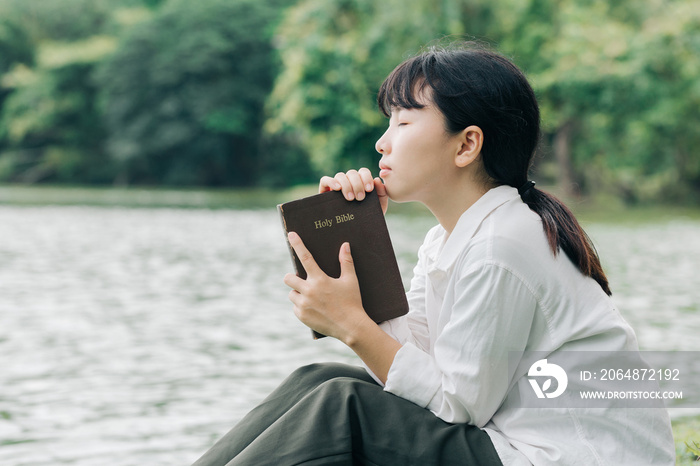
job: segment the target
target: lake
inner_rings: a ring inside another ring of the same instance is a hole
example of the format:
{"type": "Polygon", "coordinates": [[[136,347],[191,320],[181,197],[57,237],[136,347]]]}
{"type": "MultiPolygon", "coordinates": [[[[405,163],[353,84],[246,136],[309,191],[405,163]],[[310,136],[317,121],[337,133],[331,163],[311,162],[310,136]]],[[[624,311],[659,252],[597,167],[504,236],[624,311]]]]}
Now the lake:
{"type": "MultiPolygon", "coordinates": [[[[228,210],[54,206],[50,207],[0,207],[0,465],[161,465],[190,464],[297,366],[318,361],[358,362],[348,350],[332,339],[313,341],[308,330],[293,316],[282,276],[293,269],[276,210],[228,210]]],[[[592,223],[585,225],[601,254],[619,310],[635,329],[643,350],[700,351],[700,274],[700,220],[679,218],[660,222],[592,223]]],[[[423,215],[388,215],[389,226],[404,280],[408,284],[416,251],[433,220],[423,215]]]]}

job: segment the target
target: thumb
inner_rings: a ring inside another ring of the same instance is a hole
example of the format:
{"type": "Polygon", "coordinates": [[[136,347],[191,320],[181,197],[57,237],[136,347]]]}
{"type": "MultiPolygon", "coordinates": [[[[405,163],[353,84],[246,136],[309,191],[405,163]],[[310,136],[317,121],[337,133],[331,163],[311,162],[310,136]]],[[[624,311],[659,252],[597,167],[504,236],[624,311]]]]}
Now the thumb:
{"type": "Polygon", "coordinates": [[[339,259],[341,268],[341,277],[347,274],[355,275],[354,261],[353,260],[350,249],[350,245],[348,242],[344,242],[340,249],[339,259]]]}
{"type": "Polygon", "coordinates": [[[374,178],[374,186],[376,190],[380,203],[383,212],[385,215],[388,207],[388,196],[385,185],[383,183],[380,178],[374,178]]]}

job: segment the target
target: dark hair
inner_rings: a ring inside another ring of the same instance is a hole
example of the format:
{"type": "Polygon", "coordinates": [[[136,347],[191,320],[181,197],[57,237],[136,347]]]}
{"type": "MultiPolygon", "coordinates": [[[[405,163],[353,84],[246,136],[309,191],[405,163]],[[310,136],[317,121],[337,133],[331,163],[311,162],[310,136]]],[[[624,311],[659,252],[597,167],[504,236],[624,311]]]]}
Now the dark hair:
{"type": "MultiPolygon", "coordinates": [[[[447,131],[454,134],[471,125],[478,126],[483,131],[484,139],[481,153],[484,169],[493,184],[500,185],[504,184],[517,188],[527,187],[528,174],[540,136],[540,117],[538,104],[533,90],[523,73],[508,59],[476,43],[465,43],[442,47],[432,47],[397,66],[381,85],[377,99],[380,110],[388,117],[393,108],[424,108],[416,97],[428,88],[431,99],[445,117],[447,131]]],[[[568,208],[555,197],[531,186],[530,189],[520,189],[523,201],[541,217],[546,236],[554,255],[560,247],[582,273],[595,279],[607,294],[611,292],[597,253],[590,239],[568,208]]]]}

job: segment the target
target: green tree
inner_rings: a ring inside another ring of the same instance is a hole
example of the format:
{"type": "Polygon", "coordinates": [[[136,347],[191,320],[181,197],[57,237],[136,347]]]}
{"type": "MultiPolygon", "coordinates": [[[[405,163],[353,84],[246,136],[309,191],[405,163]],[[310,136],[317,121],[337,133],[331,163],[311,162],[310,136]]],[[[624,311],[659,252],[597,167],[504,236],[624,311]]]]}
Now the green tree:
{"type": "MultiPolygon", "coordinates": [[[[17,65],[32,66],[35,60],[35,46],[26,30],[22,25],[10,18],[5,17],[0,20],[0,117],[2,114],[2,110],[6,98],[11,92],[10,86],[3,83],[2,76],[17,65]]],[[[0,152],[2,152],[2,141],[0,138],[0,152]]]]}
{"type": "Polygon", "coordinates": [[[693,148],[697,144],[698,130],[687,123],[698,119],[698,90],[695,77],[700,64],[698,42],[700,27],[697,13],[689,1],[664,2],[651,0],[641,9],[627,2],[612,3],[600,1],[576,2],[572,0],[558,2],[551,39],[543,44],[540,52],[551,61],[546,66],[536,69],[533,79],[542,104],[546,131],[552,135],[553,150],[560,168],[560,181],[568,188],[577,184],[589,191],[608,190],[631,202],[647,199],[687,197],[697,180],[698,153],[693,148]]]}
{"type": "Polygon", "coordinates": [[[14,72],[5,75],[6,81],[13,82],[13,90],[5,102],[0,119],[0,144],[5,146],[0,155],[0,179],[26,182],[51,181],[62,181],[105,182],[109,177],[107,161],[100,145],[104,135],[95,103],[97,90],[91,76],[95,63],[114,48],[113,41],[108,38],[95,39],[67,44],[46,46],[39,54],[39,63],[37,69],[16,68],[14,72]]]}
{"type": "Polygon", "coordinates": [[[376,166],[374,143],[386,124],[375,105],[376,92],[383,79],[408,51],[417,51],[422,45],[444,34],[461,32],[461,23],[445,19],[453,17],[451,7],[459,7],[458,2],[446,1],[438,3],[421,0],[389,0],[381,2],[370,0],[343,0],[331,2],[323,0],[304,0],[289,10],[277,33],[276,41],[283,66],[268,102],[269,119],[265,128],[270,134],[293,133],[310,155],[313,167],[324,174],[361,165],[376,166]]]}
{"type": "Polygon", "coordinates": [[[84,39],[104,31],[111,20],[111,13],[114,8],[114,3],[123,4],[124,0],[113,2],[106,0],[0,0],[0,12],[14,19],[27,27],[33,40],[38,41],[44,40],[67,41],[84,39]]]}
{"type": "Polygon", "coordinates": [[[92,75],[96,64],[114,50],[116,40],[104,32],[115,33],[144,16],[145,8],[124,9],[125,5],[138,4],[127,0],[104,1],[80,0],[0,0],[0,55],[3,65],[0,69],[0,179],[25,182],[55,181],[66,182],[106,182],[111,180],[110,165],[103,147],[105,133],[96,104],[97,89],[92,75]]]}
{"type": "Polygon", "coordinates": [[[30,66],[34,64],[35,47],[26,29],[17,22],[7,18],[4,18],[0,20],[0,76],[11,70],[14,65],[20,63],[30,66]]]}
{"type": "Polygon", "coordinates": [[[272,115],[267,126],[269,130],[293,132],[311,154],[314,166],[325,172],[374,163],[371,145],[384,125],[374,111],[373,94],[384,75],[408,53],[444,34],[463,34],[468,38],[487,39],[523,68],[532,81],[541,103],[543,118],[543,163],[553,154],[557,181],[569,194],[605,189],[632,201],[656,197],[679,198],[689,191],[698,192],[698,131],[691,122],[698,121],[698,14],[692,0],[657,0],[608,2],[603,0],[473,0],[389,2],[305,0],[291,10],[279,31],[283,68],[269,102],[272,115]]]}
{"type": "Polygon", "coordinates": [[[103,112],[109,135],[107,150],[120,167],[120,182],[140,182],[176,184],[241,185],[251,184],[255,179],[263,102],[270,88],[275,69],[269,35],[276,13],[269,3],[252,0],[206,0],[201,2],[175,1],[164,5],[149,22],[134,27],[125,37],[116,53],[101,68],[98,79],[102,94],[103,112]]]}
{"type": "MultiPolygon", "coordinates": [[[[700,202],[700,131],[696,123],[700,120],[700,86],[698,79],[700,72],[700,13],[695,2],[685,0],[670,3],[654,2],[634,41],[630,45],[629,61],[636,71],[633,81],[634,95],[628,112],[611,127],[618,128],[620,137],[611,140],[620,143],[618,152],[622,157],[610,159],[624,169],[620,183],[635,200],[663,197],[672,200],[694,200],[700,202]],[[633,182],[638,177],[645,179],[644,183],[633,182]]],[[[610,110],[613,116],[622,116],[610,110]]]]}
{"type": "Polygon", "coordinates": [[[375,107],[376,90],[384,77],[403,58],[444,35],[490,41],[523,68],[532,81],[542,106],[544,141],[538,179],[559,168],[552,178],[571,193],[609,191],[631,202],[657,198],[700,199],[700,132],[694,123],[700,118],[700,13],[692,0],[439,0],[339,0],[331,2],[320,0],[205,0],[201,2],[145,0],[0,0],[0,179],[26,180],[105,181],[182,184],[282,184],[307,180],[311,172],[327,173],[361,165],[375,166],[374,142],[387,125],[375,107]]]}

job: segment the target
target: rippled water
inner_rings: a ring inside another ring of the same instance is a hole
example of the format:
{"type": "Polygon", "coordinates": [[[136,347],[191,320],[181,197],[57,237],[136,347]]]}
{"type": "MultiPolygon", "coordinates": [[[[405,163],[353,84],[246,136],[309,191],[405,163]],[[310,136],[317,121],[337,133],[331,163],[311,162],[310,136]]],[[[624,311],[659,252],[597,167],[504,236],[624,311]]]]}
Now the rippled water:
{"type": "MultiPolygon", "coordinates": [[[[56,207],[0,207],[0,465],[167,465],[191,463],[298,365],[321,360],[357,362],[350,352],[332,339],[312,341],[308,330],[293,317],[281,277],[292,268],[275,210],[249,211],[56,207]]],[[[700,281],[695,267],[700,263],[700,223],[690,220],[630,227],[596,224],[587,227],[604,259],[620,310],[636,329],[642,348],[652,350],[700,350],[700,281]]],[[[432,220],[390,215],[389,224],[404,279],[408,282],[416,251],[432,220]]]]}

